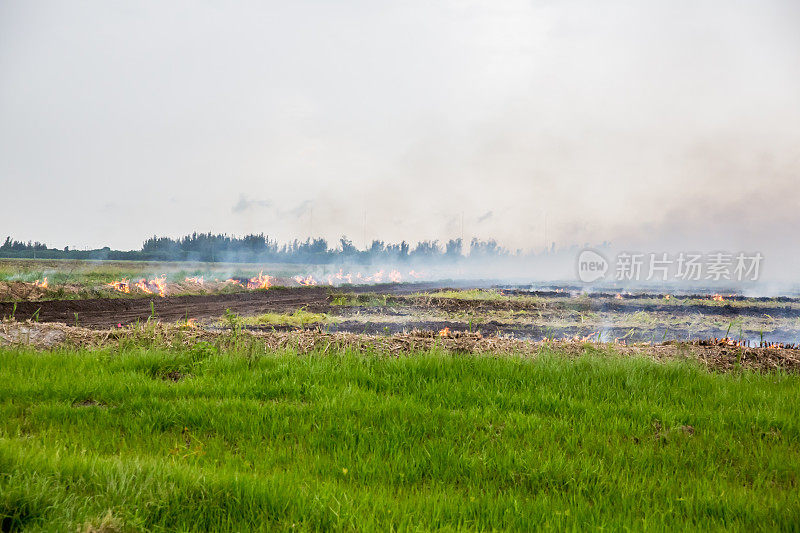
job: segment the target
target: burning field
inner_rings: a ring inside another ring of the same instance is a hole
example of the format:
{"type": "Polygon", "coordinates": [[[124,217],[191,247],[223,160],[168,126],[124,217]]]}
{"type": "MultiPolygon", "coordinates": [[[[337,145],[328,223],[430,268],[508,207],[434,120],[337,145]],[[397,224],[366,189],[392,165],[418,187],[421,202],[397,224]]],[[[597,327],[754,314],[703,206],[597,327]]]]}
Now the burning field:
{"type": "Polygon", "coordinates": [[[160,297],[188,294],[209,294],[250,290],[268,289],[273,286],[286,287],[360,285],[415,282],[431,278],[429,273],[408,268],[337,268],[296,265],[263,265],[234,263],[195,264],[189,269],[185,263],[160,263],[113,261],[98,262],[63,260],[0,260],[0,301],[15,301],[72,298],[139,296],[155,295],[160,297]]]}
{"type": "Polygon", "coordinates": [[[251,333],[299,331],[366,335],[383,337],[430,334],[442,339],[472,337],[518,342],[565,342],[660,346],[676,343],[696,347],[710,346],[728,349],[782,350],[794,354],[800,337],[800,298],[750,298],[733,294],[701,293],[692,294],[610,291],[582,292],[574,288],[495,286],[490,282],[462,282],[458,288],[446,288],[454,282],[419,281],[423,275],[413,270],[381,269],[368,275],[356,270],[337,269],[329,274],[306,274],[307,267],[251,267],[234,272],[227,266],[207,267],[191,272],[168,265],[146,265],[147,270],[164,269],[162,274],[148,276],[132,272],[134,264],[119,265],[112,271],[79,265],[54,265],[45,264],[27,274],[33,280],[7,280],[0,283],[0,315],[7,320],[32,321],[98,329],[123,328],[147,322],[175,323],[188,320],[198,329],[214,335],[234,326],[251,333]]]}
{"type": "Polygon", "coordinates": [[[411,269],[382,268],[367,274],[362,270],[338,268],[328,273],[308,273],[311,267],[278,265],[205,265],[190,271],[180,264],[95,264],[50,262],[10,264],[4,268],[15,275],[0,275],[0,316],[102,328],[155,319],[172,322],[189,317],[208,328],[215,328],[226,309],[248,320],[247,327],[294,328],[292,320],[283,322],[276,316],[302,310],[323,314],[323,318],[301,327],[353,333],[394,334],[415,331],[475,332],[487,337],[508,337],[523,340],[573,339],[612,343],[684,341],[727,339],[744,346],[794,345],[800,341],[800,297],[750,298],[734,294],[700,293],[691,294],[612,291],[585,292],[575,287],[539,288],[495,285],[491,282],[447,282],[424,280],[425,274],[411,269]],[[268,313],[274,316],[263,325],[255,317],[268,313]]]}

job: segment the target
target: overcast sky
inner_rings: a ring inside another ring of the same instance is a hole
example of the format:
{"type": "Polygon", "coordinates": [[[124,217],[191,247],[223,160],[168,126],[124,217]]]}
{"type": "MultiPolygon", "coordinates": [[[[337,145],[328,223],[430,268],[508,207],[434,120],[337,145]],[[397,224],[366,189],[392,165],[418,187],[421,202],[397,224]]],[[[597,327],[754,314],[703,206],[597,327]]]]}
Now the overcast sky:
{"type": "Polygon", "coordinates": [[[542,248],[546,238],[560,246],[608,241],[654,251],[666,247],[754,250],[782,246],[797,249],[800,206],[800,3],[796,1],[473,1],[111,2],[3,0],[0,7],[0,233],[53,246],[136,248],[151,234],[175,236],[195,231],[236,233],[263,232],[280,239],[349,235],[360,247],[365,236],[389,241],[451,238],[464,236],[493,237],[511,248],[542,248]]]}

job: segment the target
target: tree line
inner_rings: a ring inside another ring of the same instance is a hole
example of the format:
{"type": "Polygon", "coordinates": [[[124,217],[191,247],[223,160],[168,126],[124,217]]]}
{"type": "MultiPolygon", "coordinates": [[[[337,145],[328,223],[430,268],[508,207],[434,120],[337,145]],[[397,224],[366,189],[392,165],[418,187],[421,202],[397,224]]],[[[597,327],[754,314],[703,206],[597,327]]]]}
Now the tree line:
{"type": "Polygon", "coordinates": [[[224,234],[200,233],[196,232],[176,239],[154,236],[144,241],[141,249],[128,251],[113,250],[109,247],[90,250],[83,250],[50,248],[39,242],[21,242],[8,237],[0,248],[0,257],[11,258],[61,258],[107,260],[190,261],[215,262],[266,262],[319,264],[342,263],[394,263],[424,261],[459,262],[469,258],[496,258],[520,255],[520,251],[513,252],[499,245],[494,239],[484,240],[474,238],[465,246],[461,239],[451,239],[445,242],[425,240],[412,244],[408,242],[390,243],[376,239],[364,250],[357,248],[349,238],[343,236],[333,245],[323,238],[311,238],[281,243],[261,233],[237,237],[224,234]]]}

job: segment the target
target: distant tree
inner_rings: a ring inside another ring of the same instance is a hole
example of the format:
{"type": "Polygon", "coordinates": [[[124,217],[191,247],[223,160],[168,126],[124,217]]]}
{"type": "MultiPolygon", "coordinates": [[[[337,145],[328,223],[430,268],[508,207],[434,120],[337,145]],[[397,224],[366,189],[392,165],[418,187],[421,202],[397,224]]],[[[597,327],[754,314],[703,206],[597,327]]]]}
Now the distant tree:
{"type": "Polygon", "coordinates": [[[438,241],[434,240],[435,241],[422,241],[418,242],[416,247],[410,254],[412,257],[417,258],[430,259],[440,255],[441,251],[438,241]]]}
{"type": "Polygon", "coordinates": [[[384,241],[377,240],[373,240],[368,250],[369,255],[373,257],[378,257],[384,254],[386,250],[386,246],[384,241]]]}
{"type": "Polygon", "coordinates": [[[28,241],[27,243],[14,240],[9,236],[0,247],[0,251],[14,251],[18,252],[29,251],[43,251],[48,250],[46,245],[37,241],[28,241]]]}
{"type": "Polygon", "coordinates": [[[494,239],[490,239],[487,241],[481,241],[477,238],[473,238],[470,244],[470,257],[495,257],[508,254],[508,252],[498,245],[494,239]]]}
{"type": "Polygon", "coordinates": [[[390,244],[385,246],[387,257],[391,260],[404,261],[408,259],[410,249],[410,245],[403,240],[400,244],[390,244]]]}
{"type": "Polygon", "coordinates": [[[448,259],[453,260],[460,259],[462,256],[463,245],[461,237],[457,239],[451,239],[446,243],[445,250],[445,255],[448,259]]]}
{"type": "Polygon", "coordinates": [[[344,257],[350,256],[354,256],[358,252],[357,248],[353,244],[353,242],[345,236],[340,237],[340,252],[344,257]]]}

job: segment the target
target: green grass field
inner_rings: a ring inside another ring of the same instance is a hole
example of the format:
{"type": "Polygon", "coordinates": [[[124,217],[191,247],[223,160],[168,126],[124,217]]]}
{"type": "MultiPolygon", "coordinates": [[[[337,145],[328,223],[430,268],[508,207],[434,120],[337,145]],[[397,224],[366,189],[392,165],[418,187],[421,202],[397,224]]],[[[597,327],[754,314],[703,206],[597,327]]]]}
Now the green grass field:
{"type": "Polygon", "coordinates": [[[684,530],[688,529],[797,530],[800,525],[800,423],[800,376],[750,373],[711,374],[689,363],[661,364],[594,351],[576,359],[554,353],[538,358],[448,355],[434,351],[391,359],[370,353],[267,353],[255,343],[226,350],[202,343],[184,351],[140,348],[42,352],[24,349],[0,349],[0,517],[2,530],[92,531],[407,530],[569,529],[574,530],[684,530]]]}

